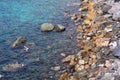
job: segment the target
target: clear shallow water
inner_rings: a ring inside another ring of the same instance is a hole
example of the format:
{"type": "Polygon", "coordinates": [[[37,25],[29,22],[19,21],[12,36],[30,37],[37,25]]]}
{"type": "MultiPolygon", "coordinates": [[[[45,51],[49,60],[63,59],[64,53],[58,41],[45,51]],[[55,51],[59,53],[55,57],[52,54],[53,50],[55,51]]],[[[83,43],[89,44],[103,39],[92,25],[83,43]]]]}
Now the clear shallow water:
{"type": "Polygon", "coordinates": [[[74,54],[77,50],[75,39],[70,39],[70,35],[76,36],[75,35],[75,26],[70,23],[70,21],[68,17],[64,16],[64,15],[63,11],[71,9],[76,10],[72,8],[74,7],[67,7],[66,4],[71,1],[78,1],[76,0],[1,0],[0,3],[0,74],[4,75],[5,76],[5,80],[29,80],[33,79],[36,80],[40,80],[38,79],[44,80],[44,78],[48,78],[46,79],[50,80],[50,77],[48,76],[53,76],[52,80],[56,79],[55,75],[54,77],[54,73],[50,73],[50,72],[50,67],[55,66],[56,63],[59,63],[62,57],[60,55],[61,52],[65,52],[68,54],[74,54]],[[54,32],[44,33],[40,32],[39,28],[42,23],[46,22],[59,23],[66,26],[66,31],[61,33],[54,32]],[[18,36],[24,36],[27,38],[27,42],[29,43],[33,43],[36,45],[30,46],[27,43],[26,46],[29,47],[29,52],[24,52],[23,50],[23,46],[16,48],[15,49],[11,48],[11,45],[18,36]],[[15,72],[4,72],[2,69],[3,66],[11,62],[15,62],[16,61],[26,64],[25,68],[22,70],[15,72]],[[41,58],[39,62],[35,62],[36,57],[37,58],[41,58]],[[49,72],[50,74],[51,75],[48,74],[49,72]]]}

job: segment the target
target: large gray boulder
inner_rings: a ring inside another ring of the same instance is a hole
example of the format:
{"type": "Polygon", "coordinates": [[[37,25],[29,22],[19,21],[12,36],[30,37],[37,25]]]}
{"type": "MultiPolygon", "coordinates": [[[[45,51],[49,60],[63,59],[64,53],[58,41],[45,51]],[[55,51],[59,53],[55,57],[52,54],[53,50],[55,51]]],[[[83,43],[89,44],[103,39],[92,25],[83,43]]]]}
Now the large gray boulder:
{"type": "Polygon", "coordinates": [[[45,32],[52,31],[54,28],[53,24],[49,23],[43,23],[40,28],[41,30],[41,31],[45,32]]]}

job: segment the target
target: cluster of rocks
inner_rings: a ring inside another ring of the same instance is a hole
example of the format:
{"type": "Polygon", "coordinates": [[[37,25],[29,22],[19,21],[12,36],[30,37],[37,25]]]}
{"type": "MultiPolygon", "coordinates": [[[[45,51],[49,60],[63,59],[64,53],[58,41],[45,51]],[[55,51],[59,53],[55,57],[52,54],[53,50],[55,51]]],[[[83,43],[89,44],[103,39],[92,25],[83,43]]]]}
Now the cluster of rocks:
{"type": "Polygon", "coordinates": [[[65,31],[65,27],[63,25],[59,24],[55,25],[55,26],[51,23],[43,23],[40,28],[42,30],[40,31],[46,32],[53,31],[60,32],[65,31]]]}
{"type": "MultiPolygon", "coordinates": [[[[43,32],[47,32],[52,31],[60,32],[65,31],[66,28],[64,28],[66,27],[60,24],[58,24],[54,26],[53,24],[49,23],[44,23],[40,26],[40,30],[43,32]]],[[[12,47],[14,48],[26,43],[27,39],[25,37],[21,36],[19,37],[13,42],[12,47]]]]}
{"type": "Polygon", "coordinates": [[[89,80],[119,80],[120,76],[120,60],[118,59],[108,59],[103,62],[104,63],[99,64],[97,69],[92,71],[91,74],[87,75],[92,78],[89,78],[89,80]]]}
{"type": "MultiPolygon", "coordinates": [[[[120,28],[119,17],[120,19],[119,10],[120,10],[118,6],[119,3],[114,3],[114,2],[110,0],[104,1],[106,0],[97,0],[99,1],[93,0],[83,0],[83,1],[80,6],[80,8],[78,12],[71,15],[71,19],[78,27],[77,32],[78,30],[78,35],[77,37],[78,45],[83,49],[74,55],[70,55],[63,59],[63,62],[69,62],[70,70],[71,70],[72,68],[73,72],[66,72],[61,75],[59,80],[115,80],[115,76],[114,78],[110,77],[111,73],[107,72],[109,73],[106,72],[104,76],[102,75],[101,74],[101,73],[110,68],[114,62],[112,63],[111,61],[105,59],[108,59],[114,56],[120,57],[119,42],[119,36],[117,35],[119,32],[120,28]],[[97,74],[91,74],[96,70],[94,69],[98,69],[98,70],[97,74]],[[102,64],[98,63],[102,60],[104,63],[102,64]],[[101,77],[100,79],[99,74],[101,77]]],[[[117,75],[117,73],[120,73],[119,71],[113,76],[117,75]]],[[[112,60],[114,61],[114,59],[112,60]]],[[[118,67],[117,69],[119,69],[118,67]]],[[[119,80],[118,78],[117,80],[119,80]]]]}

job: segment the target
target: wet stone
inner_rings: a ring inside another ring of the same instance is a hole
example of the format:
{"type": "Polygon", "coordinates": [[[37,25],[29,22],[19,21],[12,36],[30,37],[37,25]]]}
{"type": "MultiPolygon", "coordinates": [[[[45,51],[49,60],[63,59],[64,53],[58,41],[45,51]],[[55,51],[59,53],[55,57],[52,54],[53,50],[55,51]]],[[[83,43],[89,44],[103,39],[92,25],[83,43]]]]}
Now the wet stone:
{"type": "Polygon", "coordinates": [[[13,48],[19,46],[24,43],[26,42],[26,38],[21,36],[19,37],[14,41],[16,42],[13,42],[12,46],[13,48]]]}
{"type": "Polygon", "coordinates": [[[49,23],[44,23],[40,26],[40,30],[44,32],[52,31],[54,28],[53,24],[49,23]]]}
{"type": "Polygon", "coordinates": [[[64,57],[66,56],[66,53],[61,53],[60,55],[64,57]]]}
{"type": "Polygon", "coordinates": [[[60,66],[57,66],[50,68],[55,71],[59,71],[60,70],[60,66]]]}
{"type": "Polygon", "coordinates": [[[3,71],[16,71],[24,67],[25,65],[21,63],[15,62],[17,63],[14,63],[8,64],[3,67],[3,71]]]}
{"type": "Polygon", "coordinates": [[[66,28],[64,28],[66,27],[60,24],[58,24],[54,27],[54,31],[59,32],[65,31],[66,28]]]}

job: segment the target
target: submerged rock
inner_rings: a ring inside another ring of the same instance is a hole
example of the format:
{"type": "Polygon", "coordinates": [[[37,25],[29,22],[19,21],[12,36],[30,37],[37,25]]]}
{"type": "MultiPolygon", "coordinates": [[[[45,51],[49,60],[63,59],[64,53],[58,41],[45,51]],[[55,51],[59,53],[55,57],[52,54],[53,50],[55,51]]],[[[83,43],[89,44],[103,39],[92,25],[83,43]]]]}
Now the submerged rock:
{"type": "Polygon", "coordinates": [[[17,62],[15,63],[13,63],[5,65],[3,68],[4,71],[16,71],[24,67],[26,65],[22,64],[21,64],[17,62]]]}
{"type": "Polygon", "coordinates": [[[18,46],[26,42],[26,38],[21,36],[22,37],[18,37],[14,43],[12,45],[13,48],[18,46]]]}
{"type": "Polygon", "coordinates": [[[65,31],[65,26],[61,25],[62,24],[57,24],[54,29],[54,31],[60,32],[65,31]]]}
{"type": "Polygon", "coordinates": [[[59,71],[60,70],[60,66],[57,66],[50,68],[55,71],[59,71]]]}
{"type": "Polygon", "coordinates": [[[54,28],[53,24],[49,23],[43,23],[40,28],[41,30],[41,31],[45,32],[52,31],[54,28]]]}

